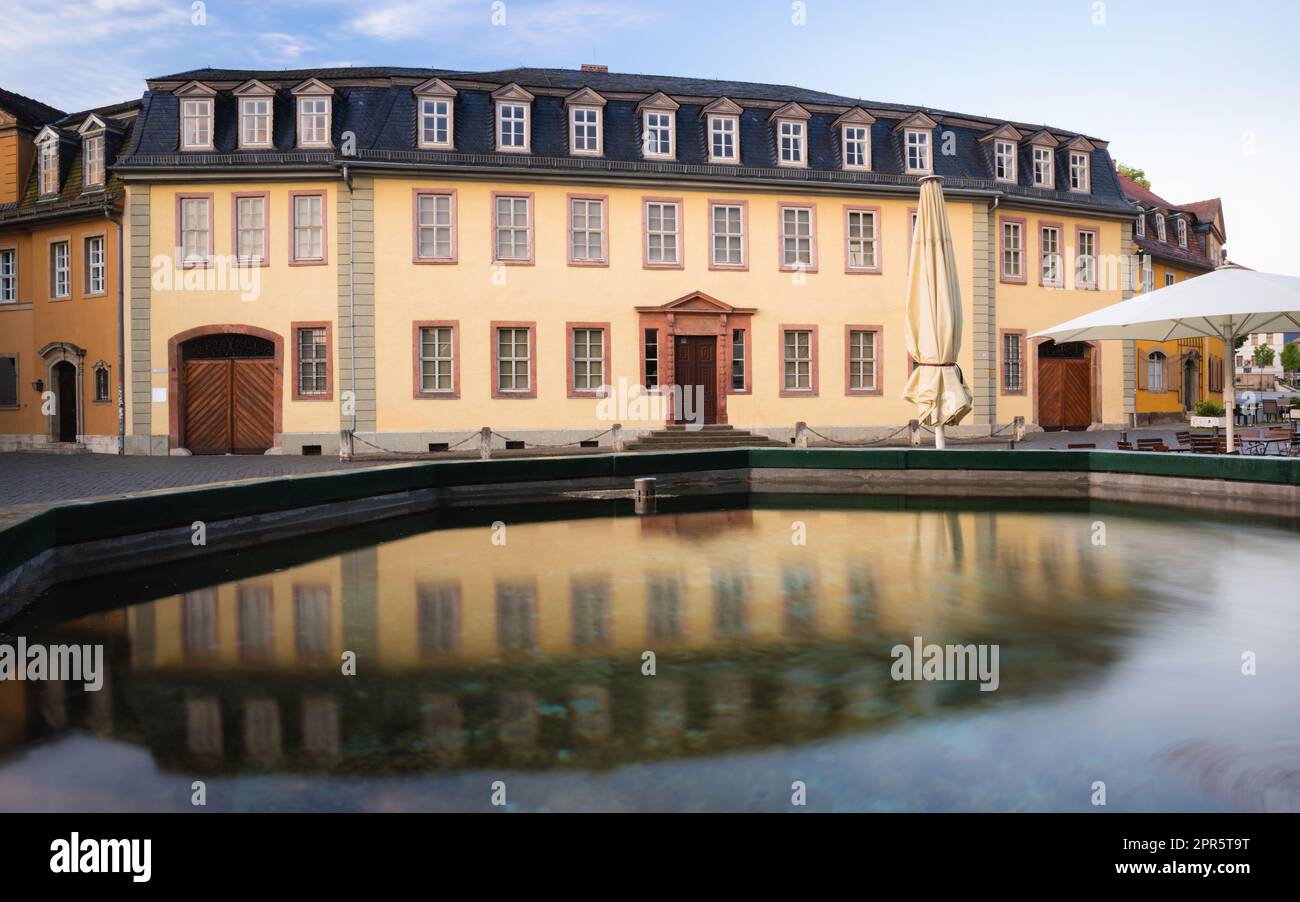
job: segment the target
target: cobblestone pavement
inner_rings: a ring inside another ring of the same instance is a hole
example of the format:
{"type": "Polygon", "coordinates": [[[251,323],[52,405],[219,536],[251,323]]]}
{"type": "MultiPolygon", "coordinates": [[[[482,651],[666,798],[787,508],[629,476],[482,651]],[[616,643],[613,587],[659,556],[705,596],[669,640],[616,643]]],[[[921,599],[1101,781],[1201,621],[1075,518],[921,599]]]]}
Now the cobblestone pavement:
{"type": "MultiPolygon", "coordinates": [[[[199,456],[157,457],[90,454],[68,455],[20,453],[0,453],[0,508],[43,506],[56,501],[116,495],[122,493],[198,485],[242,479],[312,473],[383,464],[383,460],[361,460],[345,463],[333,457],[271,456],[199,456]]],[[[1072,443],[1094,443],[1098,449],[1113,449],[1121,434],[1115,430],[1102,432],[1030,433],[1016,447],[1028,449],[1061,449],[1072,443]]],[[[950,449],[1009,449],[1009,436],[1001,435],[994,439],[950,441],[950,449]]],[[[1173,445],[1178,427],[1131,429],[1128,437],[1161,437],[1173,445]]],[[[923,446],[932,446],[932,435],[924,433],[923,446]]],[[[521,456],[530,452],[514,452],[509,456],[521,456]]]]}

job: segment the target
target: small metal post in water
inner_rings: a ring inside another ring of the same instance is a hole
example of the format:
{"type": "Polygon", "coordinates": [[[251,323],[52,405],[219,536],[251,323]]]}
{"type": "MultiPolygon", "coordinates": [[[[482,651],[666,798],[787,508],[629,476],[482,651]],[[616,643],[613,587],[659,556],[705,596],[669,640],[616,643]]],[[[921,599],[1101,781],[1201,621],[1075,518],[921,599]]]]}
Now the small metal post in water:
{"type": "Polygon", "coordinates": [[[656,479],[652,477],[641,477],[634,480],[634,511],[638,514],[654,513],[656,501],[656,479]]]}

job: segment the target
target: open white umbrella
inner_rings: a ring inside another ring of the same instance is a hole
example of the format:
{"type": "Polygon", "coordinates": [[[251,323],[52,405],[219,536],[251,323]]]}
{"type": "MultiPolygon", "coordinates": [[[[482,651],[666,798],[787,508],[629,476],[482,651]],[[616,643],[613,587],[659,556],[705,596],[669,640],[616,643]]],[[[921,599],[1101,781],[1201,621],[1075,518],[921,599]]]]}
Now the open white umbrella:
{"type": "Polygon", "coordinates": [[[1221,338],[1225,343],[1227,378],[1226,405],[1227,451],[1234,450],[1235,369],[1234,346],[1237,336],[1266,331],[1300,331],[1300,277],[1270,274],[1225,265],[1214,272],[1123,301],[1031,335],[1062,341],[1120,339],[1163,341],[1197,337],[1221,338]]]}
{"type": "Polygon", "coordinates": [[[971,409],[972,396],[956,363],[960,346],[963,318],[957,267],[941,185],[942,176],[925,176],[920,181],[920,195],[910,254],[905,313],[905,338],[907,349],[916,365],[907,382],[903,397],[917,406],[919,421],[935,428],[935,448],[945,448],[944,426],[958,424],[971,409]]]}

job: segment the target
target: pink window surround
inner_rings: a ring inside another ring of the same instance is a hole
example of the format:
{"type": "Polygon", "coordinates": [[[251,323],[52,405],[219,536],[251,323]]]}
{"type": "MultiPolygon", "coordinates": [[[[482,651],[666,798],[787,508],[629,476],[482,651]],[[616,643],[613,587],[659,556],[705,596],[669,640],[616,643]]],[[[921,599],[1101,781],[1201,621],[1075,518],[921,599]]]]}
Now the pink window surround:
{"type": "Polygon", "coordinates": [[[749,230],[748,201],[740,199],[725,199],[709,198],[708,203],[708,244],[707,248],[709,269],[719,271],[748,271],[750,259],[749,252],[749,230]],[[719,206],[729,207],[738,206],[741,210],[741,221],[742,237],[741,246],[742,264],[716,264],[714,260],[713,233],[714,209],[719,206]]]}
{"type": "MultiPolygon", "coordinates": [[[[682,197],[652,196],[641,196],[641,206],[643,269],[684,269],[685,245],[684,202],[682,197]],[[650,262],[648,250],[648,204],[672,204],[677,206],[677,263],[650,262]]],[[[710,246],[710,260],[712,251],[710,246]]]]}
{"type": "Polygon", "coordinates": [[[1076,280],[1074,287],[1081,290],[1097,290],[1100,276],[1100,228],[1093,226],[1078,226],[1076,230],[1075,259],[1075,274],[1078,273],[1078,261],[1081,255],[1082,242],[1080,236],[1087,233],[1092,235],[1093,255],[1093,278],[1091,282],[1080,282],[1076,280]]]}
{"type": "Polygon", "coordinates": [[[432,265],[442,265],[458,263],[458,194],[456,188],[412,188],[412,260],[413,264],[432,265]],[[419,204],[421,196],[444,196],[450,199],[450,218],[451,248],[449,257],[421,257],[419,250],[419,204]]]}
{"type": "Polygon", "coordinates": [[[1038,270],[1037,281],[1040,286],[1049,287],[1063,288],[1065,284],[1065,240],[1066,230],[1063,222],[1038,220],[1036,224],[1037,260],[1038,270]],[[1059,258],[1058,271],[1058,281],[1054,283],[1046,283],[1043,278],[1043,260],[1046,252],[1043,239],[1043,231],[1046,227],[1057,229],[1058,241],[1057,253],[1059,258]]]}
{"type": "Polygon", "coordinates": [[[575,331],[580,329],[601,331],[603,360],[602,371],[602,384],[607,387],[612,385],[612,350],[611,327],[609,322],[567,322],[565,355],[566,365],[566,393],[568,398],[600,398],[608,396],[608,392],[605,388],[590,390],[574,389],[574,369],[573,340],[575,331]]]}
{"type": "Polygon", "coordinates": [[[778,375],[779,397],[798,398],[817,397],[819,393],[819,341],[818,326],[811,324],[779,324],[778,329],[778,375]],[[810,333],[810,388],[805,390],[797,389],[786,389],[784,384],[785,344],[785,334],[790,331],[806,331],[810,333]]]}
{"type": "Polygon", "coordinates": [[[777,259],[779,270],[783,272],[795,272],[816,273],[818,269],[817,209],[815,204],[778,203],[777,227],[778,253],[777,259]],[[784,261],[784,241],[786,237],[783,226],[784,220],[784,213],[787,209],[794,210],[809,210],[810,250],[810,262],[806,265],[795,264],[787,265],[784,261]]]}
{"type": "Polygon", "coordinates": [[[535,224],[536,216],[534,192],[493,191],[491,195],[492,211],[490,222],[491,259],[494,264],[516,266],[531,266],[535,264],[535,251],[536,241],[535,224]],[[498,259],[497,254],[497,199],[502,198],[526,198],[528,202],[528,257],[521,259],[498,259]]]}
{"type": "Polygon", "coordinates": [[[845,274],[881,275],[883,271],[883,248],[882,231],[883,215],[880,206],[854,205],[845,204],[843,210],[845,269],[845,274]],[[852,266],[849,242],[849,217],[852,212],[874,213],[875,266],[871,267],[852,266]]]}
{"type": "Polygon", "coordinates": [[[214,196],[213,192],[201,193],[188,192],[175,194],[175,246],[179,265],[183,268],[206,268],[212,265],[212,258],[214,254],[214,196]],[[182,238],[182,215],[183,201],[191,199],[203,199],[207,201],[208,219],[208,246],[204,261],[184,261],[182,238]]]}
{"type": "Polygon", "coordinates": [[[535,399],[537,395],[537,329],[535,321],[492,321],[490,325],[491,359],[492,363],[491,380],[491,396],[495,399],[535,399]],[[529,391],[500,391],[498,374],[499,370],[499,350],[498,329],[527,329],[529,333],[529,391]]]}
{"type": "MultiPolygon", "coordinates": [[[[455,400],[460,398],[461,377],[460,372],[460,332],[458,320],[416,320],[412,324],[413,399],[455,400]],[[452,389],[448,391],[426,391],[422,389],[421,368],[421,353],[422,349],[421,330],[427,328],[450,328],[452,335],[452,389]]],[[[493,386],[496,382],[494,368],[493,377],[493,386]]],[[[493,332],[494,346],[496,336],[493,332]]]]}
{"type": "Polygon", "coordinates": [[[1000,216],[998,222],[998,261],[999,281],[1003,283],[1023,285],[1027,283],[1027,269],[1028,263],[1027,244],[1027,219],[1019,217],[1000,216]],[[1005,246],[1006,242],[1005,224],[1018,224],[1020,233],[1020,276],[1009,275],[1006,270],[1005,246]]]}
{"type": "Polygon", "coordinates": [[[883,325],[875,324],[846,324],[844,331],[845,339],[844,350],[844,377],[845,395],[851,397],[870,397],[883,395],[884,359],[883,325]],[[852,334],[856,332],[870,332],[874,334],[875,385],[874,389],[851,389],[851,364],[852,334]]]}
{"type": "Polygon", "coordinates": [[[1029,362],[1027,355],[1026,340],[1027,330],[1000,329],[997,357],[998,363],[997,377],[999,388],[999,394],[1010,396],[1022,396],[1027,395],[1030,375],[1029,362]],[[1020,351],[1021,387],[1016,390],[1006,388],[1005,373],[1006,336],[1013,335],[1018,337],[1020,351]]]}
{"type": "Polygon", "coordinates": [[[266,191],[261,192],[236,192],[232,194],[231,209],[231,255],[235,261],[235,265],[243,267],[269,267],[270,243],[270,193],[266,191]],[[239,257],[239,247],[238,236],[239,226],[238,215],[239,199],[252,197],[260,197],[263,201],[263,245],[262,254],[259,262],[253,263],[246,258],[239,257]]]}
{"type": "Polygon", "coordinates": [[[332,335],[333,322],[329,321],[296,321],[291,323],[290,336],[292,343],[292,401],[333,401],[333,385],[334,359],[332,335]],[[326,364],[326,391],[322,394],[300,394],[300,360],[301,348],[299,330],[320,328],[325,330],[326,364]]]}
{"type": "Polygon", "coordinates": [[[575,267],[609,267],[611,231],[610,226],[608,195],[601,194],[569,193],[566,196],[566,219],[567,223],[566,240],[566,251],[567,265],[575,267]],[[598,201],[601,207],[601,258],[597,260],[574,260],[572,236],[574,227],[573,214],[573,204],[574,200],[598,201]]]}
{"type": "Polygon", "coordinates": [[[326,192],[318,190],[296,190],[289,193],[288,236],[289,240],[288,253],[290,266],[322,266],[328,264],[329,237],[327,199],[326,192]],[[298,260],[296,256],[296,245],[294,232],[296,213],[296,198],[306,196],[316,196],[321,198],[321,258],[298,260]]]}

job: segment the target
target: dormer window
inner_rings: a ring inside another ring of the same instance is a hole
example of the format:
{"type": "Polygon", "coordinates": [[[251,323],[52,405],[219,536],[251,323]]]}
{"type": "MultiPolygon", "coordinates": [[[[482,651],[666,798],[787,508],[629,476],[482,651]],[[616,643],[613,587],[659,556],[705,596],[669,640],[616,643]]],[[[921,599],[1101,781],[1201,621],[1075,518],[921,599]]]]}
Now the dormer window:
{"type": "Polygon", "coordinates": [[[675,135],[676,113],[679,105],[661,92],[658,92],[637,105],[642,117],[642,154],[647,159],[676,159],[676,139],[675,135]]]}
{"type": "Polygon", "coordinates": [[[1048,147],[1035,146],[1032,150],[1033,174],[1033,183],[1035,187],[1052,188],[1054,184],[1054,173],[1053,150],[1048,147]]]}
{"type": "Polygon", "coordinates": [[[1009,141],[997,140],[994,145],[995,179],[999,181],[1013,183],[1017,182],[1017,149],[1015,144],[1009,141]]]}
{"type": "Polygon", "coordinates": [[[311,78],[294,88],[292,92],[296,99],[297,111],[297,143],[299,147],[332,147],[332,100],[333,88],[315,78],[311,78]]]}
{"type": "Polygon", "coordinates": [[[871,152],[871,127],[876,119],[860,107],[855,107],[838,118],[832,125],[839,127],[841,146],[841,166],[847,170],[870,170],[872,165],[871,152]]]}
{"type": "Polygon", "coordinates": [[[1180,218],[1175,221],[1176,234],[1180,248],[1186,249],[1188,245],[1187,232],[1187,226],[1186,221],[1180,218]]]}
{"type": "Polygon", "coordinates": [[[104,183],[104,134],[86,136],[83,140],[83,189],[88,190],[103,187],[104,183]]]}
{"type": "Polygon", "coordinates": [[[238,141],[240,149],[256,149],[272,147],[273,98],[275,91],[263,83],[254,79],[247,82],[235,89],[234,93],[238,101],[239,123],[238,141]]]}
{"type": "Polygon", "coordinates": [[[1163,214],[1157,213],[1155,218],[1156,222],[1157,237],[1160,242],[1167,243],[1167,235],[1165,218],[1163,214]]]}
{"type": "Polygon", "coordinates": [[[420,148],[449,150],[454,148],[454,98],[457,91],[435,77],[414,88],[417,105],[418,128],[418,144],[420,148]]]}
{"type": "Polygon", "coordinates": [[[928,130],[908,129],[905,132],[906,168],[908,173],[931,173],[930,141],[931,135],[928,130]]]}
{"type": "Polygon", "coordinates": [[[530,152],[531,143],[530,105],[534,95],[513,83],[496,91],[493,95],[496,106],[496,151],[501,152],[525,153],[530,152]]]}
{"type": "Polygon", "coordinates": [[[705,107],[706,122],[708,141],[708,158],[710,163],[739,164],[741,160],[740,153],[740,120],[741,108],[727,98],[721,98],[705,107]]]}
{"type": "Polygon", "coordinates": [[[49,131],[43,138],[39,139],[38,179],[39,193],[41,197],[51,197],[59,193],[59,138],[53,131],[49,131]]]}
{"type": "Polygon", "coordinates": [[[571,153],[578,155],[599,156],[603,154],[603,108],[606,100],[597,93],[589,88],[583,88],[566,97],[565,103],[569,111],[569,133],[571,153]]]}
{"type": "Polygon", "coordinates": [[[779,165],[785,167],[805,167],[807,163],[807,122],[811,117],[809,113],[796,103],[790,103],[774,112],[769,120],[775,124],[777,137],[777,160],[779,165]]]}
{"type": "Polygon", "coordinates": [[[1075,192],[1086,193],[1090,192],[1090,157],[1088,153],[1071,152],[1069,156],[1070,190],[1075,192]]]}
{"type": "Polygon", "coordinates": [[[205,150],[212,149],[213,120],[213,103],[210,98],[182,99],[182,150],[205,150]]]}
{"type": "Polygon", "coordinates": [[[1135,236],[1138,238],[1146,238],[1146,222],[1145,213],[1140,213],[1135,224],[1135,236]]]}

